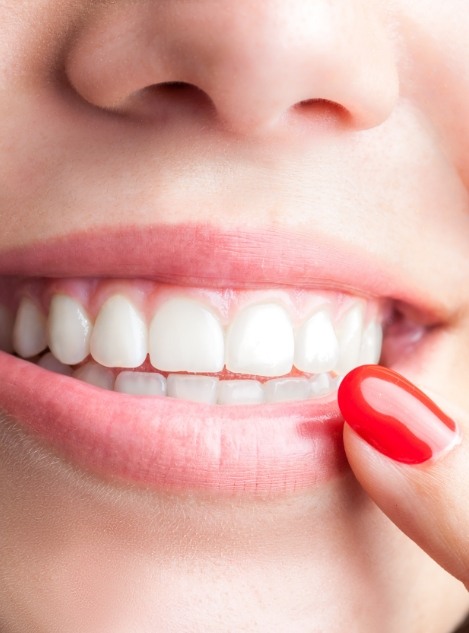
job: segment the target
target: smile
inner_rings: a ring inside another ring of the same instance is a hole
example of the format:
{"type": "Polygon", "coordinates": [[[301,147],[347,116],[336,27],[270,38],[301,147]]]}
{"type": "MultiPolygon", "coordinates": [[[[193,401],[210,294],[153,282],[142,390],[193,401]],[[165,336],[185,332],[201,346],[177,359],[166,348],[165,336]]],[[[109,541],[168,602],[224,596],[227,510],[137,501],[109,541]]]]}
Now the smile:
{"type": "MultiPolygon", "coordinates": [[[[170,277],[170,260],[165,258],[166,234],[159,248],[164,279],[77,277],[69,267],[69,276],[52,277],[51,260],[57,273],[64,266],[62,244],[9,256],[10,265],[23,273],[34,270],[39,274],[15,277],[4,275],[0,290],[0,314],[2,358],[0,396],[6,410],[17,422],[62,456],[96,474],[172,489],[203,489],[225,493],[279,494],[317,485],[346,469],[341,440],[342,423],[335,399],[340,378],[356,366],[378,362],[384,356],[419,344],[428,326],[404,316],[402,298],[374,292],[375,275],[358,279],[353,292],[346,272],[336,283],[315,277],[312,283],[289,285],[252,277],[251,285],[236,283],[237,268],[231,261],[230,274],[194,283],[202,265],[192,239],[193,268],[187,266],[182,285],[170,277]]],[[[97,268],[113,265],[105,254],[94,263],[97,268]]]]}

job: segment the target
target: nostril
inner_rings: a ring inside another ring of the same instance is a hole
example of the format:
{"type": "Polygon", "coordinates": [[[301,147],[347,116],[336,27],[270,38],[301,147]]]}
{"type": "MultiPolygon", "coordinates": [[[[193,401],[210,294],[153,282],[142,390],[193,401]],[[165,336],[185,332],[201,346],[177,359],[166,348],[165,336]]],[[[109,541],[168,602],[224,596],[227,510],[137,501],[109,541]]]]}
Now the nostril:
{"type": "Polygon", "coordinates": [[[187,91],[193,89],[199,90],[197,87],[187,82],[181,81],[169,81],[167,82],[163,82],[154,86],[156,88],[162,89],[173,92],[180,92],[184,90],[187,91]]]}
{"type": "Polygon", "coordinates": [[[184,81],[168,81],[150,85],[143,89],[155,96],[163,96],[177,100],[181,99],[212,103],[210,97],[202,90],[195,85],[184,81]]]}
{"type": "Polygon", "coordinates": [[[149,85],[133,93],[117,106],[113,110],[131,117],[158,119],[170,120],[172,118],[180,120],[181,115],[194,116],[201,118],[209,116],[213,117],[215,113],[215,107],[209,96],[202,90],[193,84],[181,81],[170,81],[149,85]]]}
{"type": "Polygon", "coordinates": [[[345,107],[340,104],[328,99],[317,98],[315,99],[308,99],[300,101],[296,104],[293,109],[302,114],[318,120],[327,121],[331,120],[335,123],[340,120],[345,123],[349,122],[351,118],[351,114],[345,107]]]}

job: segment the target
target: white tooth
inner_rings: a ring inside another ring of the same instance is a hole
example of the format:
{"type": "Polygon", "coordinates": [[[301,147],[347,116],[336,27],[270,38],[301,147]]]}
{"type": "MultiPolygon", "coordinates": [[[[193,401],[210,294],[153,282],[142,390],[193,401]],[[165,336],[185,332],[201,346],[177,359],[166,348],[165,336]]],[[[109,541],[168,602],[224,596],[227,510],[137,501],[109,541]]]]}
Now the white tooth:
{"type": "Polygon", "coordinates": [[[381,325],[375,322],[370,322],[366,328],[363,335],[361,346],[359,361],[360,364],[374,364],[378,363],[381,355],[383,333],[381,325]]]}
{"type": "Polygon", "coordinates": [[[114,375],[112,371],[93,362],[88,362],[73,372],[73,377],[98,387],[109,390],[113,390],[114,384],[114,375]]]}
{"type": "Polygon", "coordinates": [[[216,403],[217,397],[217,388],[218,378],[203,376],[190,376],[170,374],[167,379],[167,395],[174,398],[212,404],[216,403]]]}
{"type": "Polygon", "coordinates": [[[267,376],[277,376],[289,373],[292,368],[294,349],[294,340],[292,327],[288,315],[280,305],[272,303],[250,305],[237,314],[228,331],[226,349],[226,366],[231,372],[267,376]]]}
{"type": "Polygon", "coordinates": [[[148,349],[148,338],[146,325],[141,315],[129,300],[121,295],[114,295],[103,304],[96,320],[91,337],[90,348],[91,354],[98,363],[107,367],[117,367],[132,368],[140,366],[145,360],[148,349]]]}
{"type": "Polygon", "coordinates": [[[218,383],[218,404],[256,404],[264,402],[264,392],[261,384],[259,381],[251,380],[223,380],[218,383]]]}
{"type": "Polygon", "coordinates": [[[214,372],[222,371],[224,364],[224,335],[221,325],[215,315],[199,302],[192,299],[176,297],[168,300],[157,309],[150,326],[149,343],[150,362],[153,366],[163,371],[214,372]]]}
{"type": "Polygon", "coordinates": [[[46,320],[45,316],[35,303],[25,296],[20,303],[16,317],[13,333],[13,343],[15,351],[21,356],[27,358],[34,356],[47,349],[47,341],[46,320]]]}
{"type": "Polygon", "coordinates": [[[363,331],[364,311],[364,306],[361,301],[349,309],[341,319],[336,328],[337,336],[339,343],[339,359],[334,371],[340,375],[344,375],[359,364],[359,356],[363,331]]]}
{"type": "Polygon", "coordinates": [[[303,400],[308,399],[311,395],[311,387],[307,378],[282,378],[268,381],[264,384],[265,402],[277,402],[303,400]]]}
{"type": "Polygon", "coordinates": [[[335,379],[332,379],[330,375],[326,373],[322,373],[310,379],[311,393],[313,397],[319,397],[330,393],[335,390],[336,386],[335,379]]]}
{"type": "Polygon", "coordinates": [[[4,306],[0,304],[0,350],[11,353],[13,350],[13,331],[14,321],[13,316],[10,310],[4,306]]]}
{"type": "Polygon", "coordinates": [[[295,351],[294,364],[299,370],[310,373],[319,373],[331,371],[336,366],[339,356],[339,348],[337,338],[328,311],[323,309],[318,311],[305,322],[300,328],[295,337],[295,351]]]}
{"type": "Polygon", "coordinates": [[[63,363],[69,365],[78,364],[89,355],[92,324],[81,304],[74,299],[66,295],[54,295],[50,304],[48,325],[49,333],[49,346],[55,357],[63,363]]]}
{"type": "Polygon", "coordinates": [[[114,390],[118,392],[134,395],[151,396],[166,396],[166,379],[161,375],[156,373],[124,371],[119,373],[115,381],[114,390]]]}
{"type": "Polygon", "coordinates": [[[50,371],[60,374],[68,376],[72,376],[72,368],[56,359],[52,353],[47,353],[41,357],[37,364],[41,367],[50,371]]]}

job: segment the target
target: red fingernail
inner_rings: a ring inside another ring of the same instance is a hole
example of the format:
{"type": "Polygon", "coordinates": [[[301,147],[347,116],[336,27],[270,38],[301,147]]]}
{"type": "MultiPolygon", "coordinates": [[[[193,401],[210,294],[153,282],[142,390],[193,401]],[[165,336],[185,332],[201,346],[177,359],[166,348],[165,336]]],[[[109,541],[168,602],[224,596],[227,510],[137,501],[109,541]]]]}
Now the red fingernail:
{"type": "Polygon", "coordinates": [[[339,387],[338,401],[343,417],[355,432],[381,453],[399,462],[410,464],[418,464],[424,462],[454,444],[458,437],[455,423],[436,406],[429,397],[400,375],[389,369],[374,365],[367,365],[356,368],[346,375],[339,387]]]}

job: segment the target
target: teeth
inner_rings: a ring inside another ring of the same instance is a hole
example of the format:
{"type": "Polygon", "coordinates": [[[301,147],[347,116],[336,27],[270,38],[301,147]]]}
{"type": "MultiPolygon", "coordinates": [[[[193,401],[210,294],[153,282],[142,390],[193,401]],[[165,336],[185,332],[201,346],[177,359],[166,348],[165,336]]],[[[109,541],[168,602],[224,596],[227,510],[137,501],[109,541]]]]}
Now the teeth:
{"type": "Polygon", "coordinates": [[[277,376],[289,373],[292,368],[294,352],[294,343],[293,330],[288,315],[280,305],[272,303],[267,303],[248,306],[239,312],[228,331],[226,349],[226,366],[231,372],[267,376],[277,376]]]}
{"type": "Polygon", "coordinates": [[[203,376],[187,376],[174,374],[170,374],[167,379],[167,395],[174,398],[212,404],[215,404],[217,400],[217,390],[218,378],[203,376]]]}
{"type": "Polygon", "coordinates": [[[109,390],[113,390],[114,384],[114,375],[111,370],[91,361],[80,367],[73,373],[73,377],[95,386],[109,390]]]}
{"type": "Polygon", "coordinates": [[[359,359],[359,364],[374,364],[379,362],[381,354],[383,335],[383,333],[381,325],[375,322],[371,322],[366,328],[363,334],[359,359]]]}
{"type": "Polygon", "coordinates": [[[13,333],[14,319],[12,313],[4,306],[0,304],[0,350],[6,352],[11,353],[13,350],[13,333]]]}
{"type": "Polygon", "coordinates": [[[310,373],[319,373],[331,371],[336,367],[339,356],[339,347],[330,316],[326,310],[319,310],[303,324],[297,333],[295,340],[295,352],[294,363],[295,367],[302,371],[310,373]]]}
{"type": "Polygon", "coordinates": [[[359,359],[363,329],[364,313],[364,306],[361,302],[356,304],[346,312],[340,321],[337,327],[337,334],[339,345],[339,358],[335,368],[335,372],[340,375],[344,375],[359,364],[359,359]]]}
{"type": "Polygon", "coordinates": [[[90,348],[91,354],[98,363],[106,367],[115,367],[134,368],[140,366],[146,358],[148,346],[146,325],[138,311],[128,299],[121,295],[114,295],[103,304],[96,320],[91,337],[90,348]]]}
{"type": "Polygon", "coordinates": [[[327,394],[332,392],[338,386],[334,380],[329,374],[322,373],[310,379],[310,386],[313,397],[320,397],[327,394]]]}
{"type": "Polygon", "coordinates": [[[218,372],[222,370],[224,365],[224,336],[222,328],[219,322],[212,312],[195,300],[183,298],[175,298],[169,300],[158,309],[150,325],[149,342],[150,361],[153,366],[164,371],[210,372],[218,372]]]}
{"type": "Polygon", "coordinates": [[[21,356],[25,358],[30,358],[44,351],[47,347],[46,318],[40,309],[29,298],[24,297],[20,303],[17,313],[13,331],[13,345],[16,352],[21,356]]]}
{"type": "Polygon", "coordinates": [[[119,373],[115,381],[114,390],[118,392],[134,395],[157,396],[166,396],[166,380],[161,374],[154,373],[123,371],[119,373]]]}
{"type": "Polygon", "coordinates": [[[268,381],[264,384],[265,402],[279,402],[284,401],[307,400],[311,395],[311,387],[307,378],[282,378],[268,381]]]}
{"type": "Polygon", "coordinates": [[[90,347],[90,341],[92,325],[82,306],[74,299],[66,295],[55,295],[51,300],[48,325],[49,333],[49,346],[54,356],[64,364],[73,365],[80,363],[89,355],[90,347]]]}
{"type": "Polygon", "coordinates": [[[72,368],[67,365],[62,363],[54,357],[52,353],[47,353],[42,356],[38,363],[39,366],[52,372],[68,376],[72,376],[72,368]]]}
{"type": "Polygon", "coordinates": [[[162,295],[151,294],[157,306],[149,325],[137,305],[122,293],[113,294],[102,304],[93,326],[84,305],[64,293],[52,295],[47,321],[39,306],[41,302],[28,296],[21,299],[15,320],[5,306],[0,306],[0,349],[11,349],[27,359],[40,355],[49,345],[50,351],[37,361],[40,366],[53,372],[71,375],[97,386],[133,395],[164,396],[214,404],[250,404],[293,401],[324,397],[335,392],[342,377],[356,365],[379,362],[383,335],[382,327],[376,317],[365,320],[365,312],[379,314],[379,305],[368,305],[364,300],[338,297],[337,306],[326,294],[311,298],[302,296],[295,307],[295,295],[268,294],[260,295],[268,301],[260,302],[254,291],[239,297],[233,292],[213,297],[206,291],[201,294],[168,293],[166,289],[162,295]],[[169,374],[168,378],[154,371],[141,371],[151,364],[155,369],[169,374]],[[116,371],[117,368],[140,369],[136,371],[116,371]],[[293,303],[290,315],[285,306],[293,303]],[[71,367],[84,362],[75,372],[71,367]]]}
{"type": "Polygon", "coordinates": [[[264,391],[260,382],[253,380],[225,380],[218,383],[218,404],[258,404],[264,402],[264,391]]]}

